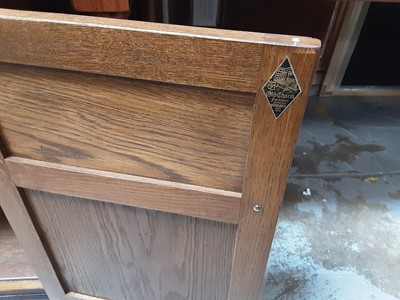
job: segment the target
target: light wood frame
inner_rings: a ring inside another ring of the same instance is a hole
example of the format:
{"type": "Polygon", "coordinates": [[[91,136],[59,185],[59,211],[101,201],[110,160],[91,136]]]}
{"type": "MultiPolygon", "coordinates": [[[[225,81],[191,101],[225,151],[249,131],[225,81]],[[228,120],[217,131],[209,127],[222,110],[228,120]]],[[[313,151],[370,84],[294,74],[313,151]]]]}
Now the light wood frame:
{"type": "Polygon", "coordinates": [[[8,155],[6,146],[2,146],[3,153],[0,159],[0,177],[1,205],[11,225],[36,271],[50,299],[101,299],[66,290],[62,286],[43,242],[24,200],[23,188],[27,188],[73,196],[220,221],[238,225],[228,295],[229,300],[256,299],[263,277],[292,158],[307,101],[308,93],[320,46],[319,41],[309,38],[239,32],[104,19],[80,16],[73,16],[5,10],[0,10],[0,62],[53,68],[165,82],[169,83],[250,93],[256,98],[242,191],[238,192],[123,174],[24,158],[8,155]],[[289,57],[303,91],[279,119],[275,118],[261,88],[285,57],[289,57]],[[130,58],[136,55],[146,55],[153,64],[130,58]],[[256,204],[264,209],[258,213],[253,210],[256,204]],[[169,56],[163,61],[156,60],[159,55],[169,56]],[[135,191],[140,197],[128,197],[135,191]],[[98,191],[103,186],[110,192],[98,191]],[[160,52],[160,44],[168,50],[160,52]],[[83,61],[84,53],[90,53],[83,61]],[[67,43],[64,36],[70,37],[67,43]]]}

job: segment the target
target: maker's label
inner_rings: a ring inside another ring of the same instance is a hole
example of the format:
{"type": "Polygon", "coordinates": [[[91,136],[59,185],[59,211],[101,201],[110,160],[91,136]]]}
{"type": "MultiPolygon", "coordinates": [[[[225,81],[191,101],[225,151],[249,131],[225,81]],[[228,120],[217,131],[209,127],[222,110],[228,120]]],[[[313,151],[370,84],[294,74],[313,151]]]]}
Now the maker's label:
{"type": "Polygon", "coordinates": [[[262,88],[265,96],[277,120],[282,114],[296,98],[300,95],[302,91],[288,56],[286,57],[262,88]]]}

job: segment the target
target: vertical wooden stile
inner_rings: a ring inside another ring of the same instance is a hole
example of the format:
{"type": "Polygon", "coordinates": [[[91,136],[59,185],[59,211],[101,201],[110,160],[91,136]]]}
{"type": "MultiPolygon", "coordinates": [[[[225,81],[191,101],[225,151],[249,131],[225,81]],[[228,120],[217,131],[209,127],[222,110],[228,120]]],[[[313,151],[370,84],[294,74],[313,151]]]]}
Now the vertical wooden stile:
{"type": "Polygon", "coordinates": [[[46,292],[51,299],[64,299],[65,294],[56,274],[49,257],[37,232],[34,224],[21,196],[19,191],[11,179],[4,161],[5,153],[1,151],[3,147],[0,144],[0,204],[15,234],[25,250],[31,250],[26,252],[27,257],[37,273],[41,281],[46,287],[46,292]]]}
{"type": "Polygon", "coordinates": [[[304,49],[273,47],[265,47],[261,58],[254,116],[244,180],[241,213],[236,239],[230,285],[229,300],[256,299],[263,277],[274,233],[280,206],[283,199],[287,177],[306,105],[308,96],[308,92],[318,53],[318,49],[304,49]],[[302,90],[302,94],[300,94],[280,117],[276,119],[262,90],[263,86],[287,56],[290,60],[302,90]],[[261,206],[262,211],[256,213],[253,209],[255,205],[261,206]]]}

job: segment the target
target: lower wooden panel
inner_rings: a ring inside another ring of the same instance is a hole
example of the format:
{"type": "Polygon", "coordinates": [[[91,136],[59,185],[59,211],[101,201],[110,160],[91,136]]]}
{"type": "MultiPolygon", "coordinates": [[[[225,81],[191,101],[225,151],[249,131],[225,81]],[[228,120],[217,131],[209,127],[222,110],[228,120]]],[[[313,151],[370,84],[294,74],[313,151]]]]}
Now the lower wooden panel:
{"type": "Polygon", "coordinates": [[[160,212],[149,211],[142,209],[30,190],[25,190],[27,203],[30,208],[45,246],[48,250],[65,291],[108,299],[150,299],[175,300],[185,299],[220,300],[227,299],[228,289],[236,229],[236,225],[160,212]]]}

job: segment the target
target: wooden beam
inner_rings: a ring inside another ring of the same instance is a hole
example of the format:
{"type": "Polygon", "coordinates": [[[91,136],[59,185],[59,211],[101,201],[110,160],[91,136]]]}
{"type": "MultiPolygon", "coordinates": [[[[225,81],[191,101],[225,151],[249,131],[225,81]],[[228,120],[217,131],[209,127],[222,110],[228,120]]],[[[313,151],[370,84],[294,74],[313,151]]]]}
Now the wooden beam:
{"type": "Polygon", "coordinates": [[[280,206],[283,199],[287,178],[307,101],[309,88],[318,56],[318,49],[298,49],[294,50],[278,48],[272,49],[265,46],[260,68],[255,110],[247,163],[244,180],[241,213],[237,233],[229,293],[229,300],[257,299],[274,234],[280,206]],[[263,86],[286,57],[289,57],[303,93],[276,119],[262,90],[263,86]]]}
{"type": "Polygon", "coordinates": [[[149,209],[231,223],[237,224],[239,216],[241,193],[227,191],[149,178],[96,170],[15,157],[10,157],[5,160],[13,182],[19,187],[72,196],[149,209]]]}
{"type": "Polygon", "coordinates": [[[94,297],[73,292],[68,292],[66,295],[66,299],[77,300],[105,300],[104,298],[94,297]]]}
{"type": "Polygon", "coordinates": [[[285,36],[190,27],[93,17],[31,12],[0,9],[0,61],[14,63],[72,70],[181,84],[237,91],[252,92],[256,91],[258,69],[264,44],[298,47],[317,47],[318,43],[315,39],[303,38],[294,41],[292,36],[285,36]]]}
{"type": "Polygon", "coordinates": [[[38,275],[40,280],[46,287],[46,291],[50,299],[64,299],[65,294],[56,274],[46,250],[44,246],[21,196],[20,192],[10,178],[9,172],[5,164],[3,155],[0,151],[0,205],[6,215],[13,230],[24,249],[27,256],[38,275]]]}

